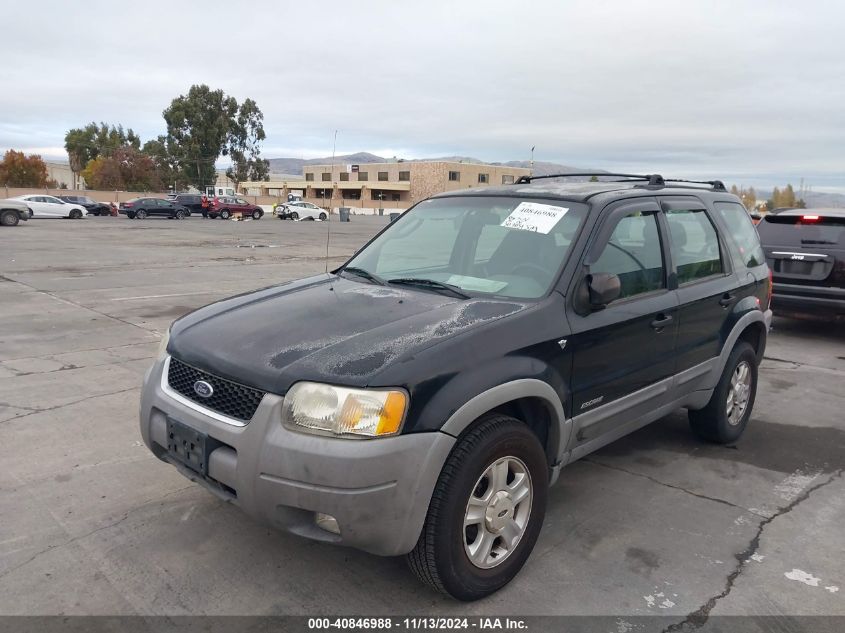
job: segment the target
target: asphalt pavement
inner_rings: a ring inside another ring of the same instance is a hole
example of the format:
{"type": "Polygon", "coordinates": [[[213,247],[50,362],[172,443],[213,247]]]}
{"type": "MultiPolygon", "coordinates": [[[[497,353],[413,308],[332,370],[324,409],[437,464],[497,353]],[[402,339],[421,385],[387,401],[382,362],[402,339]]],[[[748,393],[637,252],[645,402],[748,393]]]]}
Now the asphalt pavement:
{"type": "Polygon", "coordinates": [[[137,416],[140,382],[169,323],[183,313],[220,298],[325,270],[343,261],[388,221],[382,217],[354,217],[350,223],[282,222],[267,216],[259,221],[88,218],[80,221],[34,220],[0,233],[0,614],[263,614],[614,615],[625,632],[626,618],[661,614],[667,623],[702,622],[715,615],[845,615],[845,327],[776,318],[765,358],[753,418],[744,437],[732,447],[704,444],[691,434],[681,410],[565,468],[551,493],[543,531],[528,564],[509,586],[485,600],[466,605],[434,593],[417,582],[401,561],[308,541],[260,526],[155,459],[140,441],[137,416]]]}

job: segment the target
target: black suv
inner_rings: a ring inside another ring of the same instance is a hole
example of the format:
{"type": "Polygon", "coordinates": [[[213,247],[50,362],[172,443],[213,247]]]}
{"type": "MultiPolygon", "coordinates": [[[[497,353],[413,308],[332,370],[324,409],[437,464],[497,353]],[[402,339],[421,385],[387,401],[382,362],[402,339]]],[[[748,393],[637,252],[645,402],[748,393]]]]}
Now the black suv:
{"type": "Polygon", "coordinates": [[[845,209],[785,209],[764,217],[757,227],[767,260],[773,275],[773,308],[777,314],[826,318],[845,318],[845,209]]]}
{"type": "Polygon", "coordinates": [[[87,211],[89,215],[103,216],[107,216],[111,215],[111,208],[109,204],[98,202],[87,196],[79,196],[67,195],[65,196],[56,196],[60,199],[66,202],[83,206],[87,211]]]}
{"type": "Polygon", "coordinates": [[[203,196],[199,194],[180,193],[180,194],[169,194],[167,199],[186,208],[189,216],[194,212],[202,214],[204,218],[207,217],[207,211],[202,205],[203,196]]]}
{"type": "Polygon", "coordinates": [[[157,457],[256,518],[309,539],[353,546],[378,555],[405,555],[420,580],[461,600],[476,599],[496,591],[514,577],[528,558],[543,524],[548,488],[567,464],[679,408],[687,407],[693,432],[712,442],[735,442],[744,431],[751,414],[771,316],[769,272],[746,208],[717,181],[689,185],[654,175],[591,183],[534,182],[525,177],[512,186],[444,193],[416,204],[333,272],[240,295],[192,312],[174,322],[144,383],[140,411],[141,437],[157,457]]]}

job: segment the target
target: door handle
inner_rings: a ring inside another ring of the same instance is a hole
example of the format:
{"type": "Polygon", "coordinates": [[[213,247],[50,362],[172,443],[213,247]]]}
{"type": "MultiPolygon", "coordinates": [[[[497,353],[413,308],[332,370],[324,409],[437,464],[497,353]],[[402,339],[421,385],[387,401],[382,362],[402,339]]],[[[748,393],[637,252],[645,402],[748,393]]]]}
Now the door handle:
{"type": "Polygon", "coordinates": [[[669,315],[658,314],[657,318],[650,323],[651,327],[659,332],[669,324],[673,321],[673,316],[669,315]]]}
{"type": "Polygon", "coordinates": [[[734,296],[729,293],[725,293],[719,300],[719,305],[725,308],[729,306],[734,300],[734,296]]]}

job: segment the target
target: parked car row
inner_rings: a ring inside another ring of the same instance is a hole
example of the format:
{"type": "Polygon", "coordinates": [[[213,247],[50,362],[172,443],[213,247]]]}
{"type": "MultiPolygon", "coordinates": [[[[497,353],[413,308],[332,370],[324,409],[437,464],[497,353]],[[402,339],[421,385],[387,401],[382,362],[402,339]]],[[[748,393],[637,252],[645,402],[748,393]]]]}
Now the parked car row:
{"type": "Polygon", "coordinates": [[[88,211],[83,205],[66,201],[54,196],[38,194],[24,195],[11,198],[23,203],[29,208],[30,212],[29,217],[57,217],[75,219],[80,219],[88,215],[88,211]]]}

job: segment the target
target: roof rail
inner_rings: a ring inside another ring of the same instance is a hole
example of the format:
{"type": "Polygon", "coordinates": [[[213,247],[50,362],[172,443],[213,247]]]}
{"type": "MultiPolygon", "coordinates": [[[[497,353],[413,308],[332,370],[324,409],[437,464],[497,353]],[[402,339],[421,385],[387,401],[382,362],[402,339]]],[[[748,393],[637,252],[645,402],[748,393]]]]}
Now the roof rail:
{"type": "Polygon", "coordinates": [[[723,181],[718,180],[704,181],[695,180],[679,179],[666,179],[666,182],[672,182],[692,184],[703,184],[711,186],[714,191],[727,191],[723,181]]]}
{"type": "Polygon", "coordinates": [[[577,173],[565,173],[534,176],[522,176],[516,180],[514,184],[529,184],[534,180],[567,177],[612,177],[623,178],[626,180],[618,181],[603,181],[606,182],[636,182],[640,181],[645,182],[650,186],[663,186],[669,183],[679,183],[708,185],[715,191],[727,191],[723,181],[717,180],[704,181],[694,180],[665,178],[659,174],[632,174],[597,172],[579,172],[577,173]]]}
{"type": "Polygon", "coordinates": [[[530,184],[533,180],[566,177],[613,177],[624,178],[628,181],[644,181],[651,185],[664,185],[664,178],[658,174],[646,174],[648,175],[599,172],[577,172],[575,173],[564,173],[533,176],[522,176],[517,179],[514,184],[530,184]]]}

